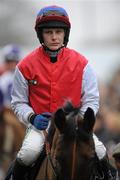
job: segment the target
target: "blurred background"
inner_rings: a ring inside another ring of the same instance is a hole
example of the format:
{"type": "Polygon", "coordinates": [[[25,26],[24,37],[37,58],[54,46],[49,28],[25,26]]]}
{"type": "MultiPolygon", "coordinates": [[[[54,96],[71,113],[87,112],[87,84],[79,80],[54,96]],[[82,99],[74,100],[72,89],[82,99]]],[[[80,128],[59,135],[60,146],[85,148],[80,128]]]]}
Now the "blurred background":
{"type": "MultiPolygon", "coordinates": [[[[99,137],[105,144],[107,148],[110,157],[112,160],[112,152],[115,145],[120,141],[119,136],[120,138],[120,19],[119,21],[120,13],[120,0],[55,0],[57,1],[45,0],[0,0],[0,73],[3,74],[4,70],[4,55],[3,50],[6,45],[11,44],[15,44],[20,47],[21,51],[21,58],[25,56],[28,53],[39,45],[34,28],[36,16],[39,9],[47,5],[51,5],[55,4],[64,7],[67,11],[69,15],[72,26],[70,35],[70,39],[68,45],[71,48],[75,49],[85,56],[89,60],[95,71],[98,77],[99,82],[100,96],[100,110],[97,119],[95,127],[95,132],[99,137]]],[[[5,172],[12,157],[16,150],[12,147],[11,149],[14,149],[14,153],[11,150],[7,155],[1,151],[1,158],[0,162],[1,168],[1,180],[3,179],[5,172]],[[7,160],[3,163],[3,159],[7,160]]],[[[10,123],[7,119],[7,124],[9,127],[10,123]]],[[[25,136],[23,131],[21,137],[25,136]]],[[[15,128],[16,122],[12,124],[14,124],[14,130],[15,128]]],[[[5,113],[1,111],[3,114],[5,113]]]]}
{"type": "Polygon", "coordinates": [[[91,62],[95,68],[98,74],[98,76],[104,80],[110,79],[111,74],[114,70],[120,63],[119,59],[120,57],[119,48],[120,50],[120,23],[119,19],[120,13],[120,1],[118,0],[65,0],[50,1],[44,0],[16,0],[18,1],[12,0],[0,0],[0,43],[1,49],[5,45],[9,43],[15,43],[20,45],[24,50],[28,51],[39,45],[34,29],[36,15],[40,8],[46,5],[55,4],[63,6],[68,11],[70,18],[72,26],[69,47],[75,48],[86,56],[91,62]]]}

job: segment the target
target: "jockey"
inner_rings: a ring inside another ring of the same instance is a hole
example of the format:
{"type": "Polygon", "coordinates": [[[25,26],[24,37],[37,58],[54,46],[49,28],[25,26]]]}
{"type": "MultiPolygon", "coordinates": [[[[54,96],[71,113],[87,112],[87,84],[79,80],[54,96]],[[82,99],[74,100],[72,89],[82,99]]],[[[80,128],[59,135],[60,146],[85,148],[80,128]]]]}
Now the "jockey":
{"type": "MultiPolygon", "coordinates": [[[[38,14],[36,19],[35,28],[36,33],[41,45],[24,58],[17,66],[15,72],[12,95],[12,108],[20,120],[28,127],[27,134],[24,140],[21,148],[17,155],[13,172],[13,180],[21,180],[27,169],[36,161],[40,154],[43,148],[45,139],[44,132],[43,130],[47,129],[49,126],[49,121],[51,114],[56,111],[58,107],[62,106],[66,100],[70,100],[74,106],[80,106],[80,112],[83,116],[87,108],[90,107],[94,110],[95,116],[98,111],[99,107],[99,96],[97,80],[96,76],[94,72],[87,59],[82,55],[74,50],[67,48],[67,47],[71,25],[67,12],[62,7],[54,6],[48,6],[41,9],[38,14]]],[[[102,143],[98,139],[94,134],[94,136],[96,151],[100,160],[104,157],[106,153],[106,149],[102,143]]]]}
{"type": "Polygon", "coordinates": [[[20,53],[20,48],[18,46],[11,44],[10,45],[6,45],[3,49],[3,55],[4,61],[5,71],[0,77],[0,107],[10,107],[11,103],[11,92],[13,79],[15,67],[20,59],[21,51],[20,53]]]}

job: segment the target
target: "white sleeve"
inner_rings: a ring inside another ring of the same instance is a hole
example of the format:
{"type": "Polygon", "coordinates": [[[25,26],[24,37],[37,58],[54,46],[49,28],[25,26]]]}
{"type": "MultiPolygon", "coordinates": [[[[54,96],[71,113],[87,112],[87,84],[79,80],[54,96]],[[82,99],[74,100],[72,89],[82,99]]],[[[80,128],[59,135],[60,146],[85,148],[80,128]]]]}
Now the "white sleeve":
{"type": "Polygon", "coordinates": [[[29,98],[28,89],[28,82],[24,77],[18,68],[19,67],[16,67],[13,83],[12,95],[11,106],[13,110],[19,119],[21,121],[26,124],[28,124],[28,116],[32,113],[34,113],[33,109],[29,106],[29,101],[28,96],[29,98]]]}
{"type": "Polygon", "coordinates": [[[98,113],[99,105],[99,94],[98,85],[97,78],[95,73],[90,65],[91,64],[87,64],[85,68],[83,73],[82,88],[82,94],[81,101],[82,105],[80,111],[80,112],[83,116],[88,107],[92,108],[96,116],[97,111],[98,113]]]}

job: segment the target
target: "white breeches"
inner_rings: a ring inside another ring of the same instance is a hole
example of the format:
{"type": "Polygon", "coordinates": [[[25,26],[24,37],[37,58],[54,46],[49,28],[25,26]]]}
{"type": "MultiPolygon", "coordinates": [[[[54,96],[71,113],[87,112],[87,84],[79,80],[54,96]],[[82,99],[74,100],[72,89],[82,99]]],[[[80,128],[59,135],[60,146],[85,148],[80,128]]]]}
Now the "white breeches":
{"type": "Polygon", "coordinates": [[[45,140],[45,137],[43,131],[40,131],[36,129],[31,125],[30,125],[27,130],[26,135],[25,137],[21,148],[17,155],[17,158],[20,159],[21,163],[25,164],[24,165],[28,166],[35,162],[39,156],[43,148],[45,140]]]}
{"type": "MultiPolygon", "coordinates": [[[[27,132],[21,148],[17,155],[17,159],[18,157],[19,159],[24,165],[28,166],[35,162],[39,156],[43,148],[45,140],[45,137],[43,131],[40,131],[36,129],[31,125],[30,125],[27,130],[27,132]]],[[[93,136],[95,144],[95,149],[97,154],[99,158],[100,159],[101,159],[105,156],[106,152],[106,149],[102,142],[98,140],[98,139],[95,135],[94,133],[93,136]]]]}

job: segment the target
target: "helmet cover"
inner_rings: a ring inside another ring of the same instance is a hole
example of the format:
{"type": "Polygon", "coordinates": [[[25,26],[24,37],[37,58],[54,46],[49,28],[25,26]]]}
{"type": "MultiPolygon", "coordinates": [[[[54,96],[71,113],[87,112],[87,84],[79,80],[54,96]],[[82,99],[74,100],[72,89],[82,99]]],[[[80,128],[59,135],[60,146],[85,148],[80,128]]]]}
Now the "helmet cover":
{"type": "Polygon", "coordinates": [[[36,19],[35,29],[37,33],[37,35],[39,39],[41,44],[43,43],[42,33],[42,29],[45,28],[63,28],[65,29],[65,33],[64,44],[66,46],[68,42],[70,29],[71,26],[67,12],[62,7],[56,6],[49,6],[42,8],[39,12],[36,19]]]}

